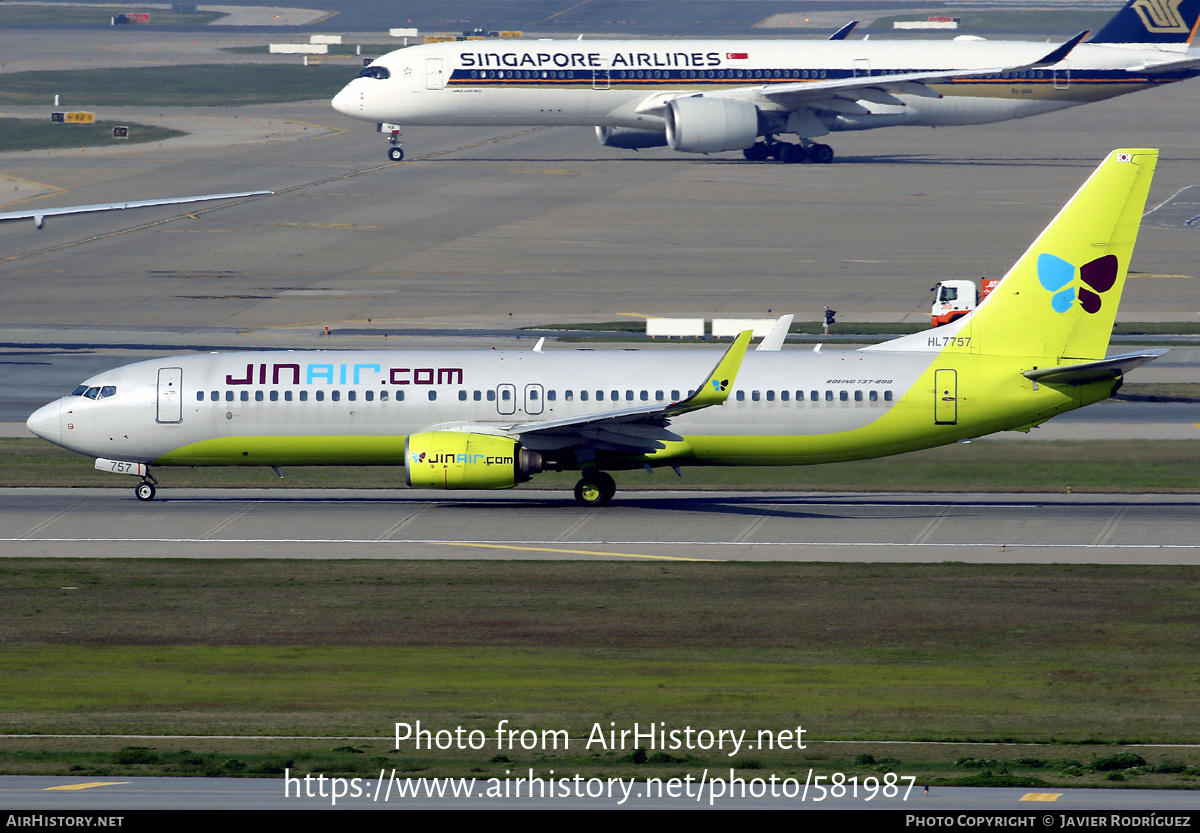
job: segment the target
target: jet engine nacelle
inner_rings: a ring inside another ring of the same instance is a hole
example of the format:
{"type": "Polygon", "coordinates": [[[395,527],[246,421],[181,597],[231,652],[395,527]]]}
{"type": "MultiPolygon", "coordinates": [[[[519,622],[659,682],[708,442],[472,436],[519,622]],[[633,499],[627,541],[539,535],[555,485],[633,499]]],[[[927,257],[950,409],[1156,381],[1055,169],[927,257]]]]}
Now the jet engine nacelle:
{"type": "Polygon", "coordinates": [[[595,126],[597,141],[602,145],[617,148],[635,150],[654,147],[662,147],[667,145],[666,135],[662,132],[658,131],[619,127],[595,126]]]}
{"type": "Polygon", "coordinates": [[[525,481],[542,470],[542,455],[519,446],[517,441],[507,437],[463,432],[436,431],[410,435],[405,442],[405,472],[407,485],[414,488],[470,489],[506,488],[525,481]]]}
{"type": "Polygon", "coordinates": [[[758,109],[753,103],[731,99],[694,96],[674,99],[667,102],[666,132],[667,144],[674,150],[686,152],[705,153],[740,150],[751,147],[760,134],[758,109]]]}

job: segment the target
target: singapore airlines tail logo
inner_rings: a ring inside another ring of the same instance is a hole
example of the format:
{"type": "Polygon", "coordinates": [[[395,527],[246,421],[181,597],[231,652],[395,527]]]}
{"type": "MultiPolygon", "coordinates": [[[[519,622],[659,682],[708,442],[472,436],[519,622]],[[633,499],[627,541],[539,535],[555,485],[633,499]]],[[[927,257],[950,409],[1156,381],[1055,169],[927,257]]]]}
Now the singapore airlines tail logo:
{"type": "Polygon", "coordinates": [[[1133,10],[1137,13],[1147,31],[1155,34],[1168,33],[1188,32],[1189,28],[1179,11],[1180,6],[1184,0],[1138,0],[1132,4],[1133,10]]]}
{"type": "Polygon", "coordinates": [[[1102,307],[1102,295],[1114,286],[1118,272],[1118,259],[1113,255],[1106,255],[1086,263],[1077,270],[1081,285],[1075,285],[1076,267],[1069,262],[1054,255],[1044,253],[1038,256],[1037,265],[1039,280],[1044,289],[1052,293],[1051,306],[1058,313],[1066,313],[1073,305],[1077,298],[1082,308],[1089,314],[1096,314],[1102,307]]]}

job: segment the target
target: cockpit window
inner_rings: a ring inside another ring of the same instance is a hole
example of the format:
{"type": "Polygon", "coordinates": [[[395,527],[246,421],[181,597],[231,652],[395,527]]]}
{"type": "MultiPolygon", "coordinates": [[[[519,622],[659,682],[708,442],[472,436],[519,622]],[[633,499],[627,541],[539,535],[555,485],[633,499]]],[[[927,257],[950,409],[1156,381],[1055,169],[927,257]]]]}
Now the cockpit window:
{"type": "Polygon", "coordinates": [[[86,398],[93,399],[97,398],[101,389],[99,386],[93,386],[87,388],[82,395],[86,398]]]}
{"type": "Polygon", "coordinates": [[[372,78],[380,80],[384,80],[390,78],[390,73],[386,67],[379,65],[373,65],[365,68],[359,73],[357,77],[364,78],[372,78]]]}
{"type": "Polygon", "coordinates": [[[88,389],[88,385],[86,383],[78,386],[70,395],[73,396],[80,396],[84,394],[88,389]]]}
{"type": "Polygon", "coordinates": [[[100,391],[98,398],[102,399],[116,395],[116,386],[103,386],[100,391]]]}

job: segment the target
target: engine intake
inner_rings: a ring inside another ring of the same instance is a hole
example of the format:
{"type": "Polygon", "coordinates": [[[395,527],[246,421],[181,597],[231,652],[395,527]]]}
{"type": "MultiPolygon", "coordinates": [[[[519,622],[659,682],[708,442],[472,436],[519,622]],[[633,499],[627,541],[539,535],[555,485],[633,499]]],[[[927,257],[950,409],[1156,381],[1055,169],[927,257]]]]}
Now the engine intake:
{"type": "Polygon", "coordinates": [[[482,489],[507,488],[530,479],[532,475],[543,471],[541,454],[521,447],[517,441],[507,437],[463,432],[437,431],[410,435],[405,441],[405,473],[407,486],[418,488],[455,489],[482,489]]]}
{"type": "Polygon", "coordinates": [[[694,96],[674,99],[667,102],[666,141],[672,149],[683,152],[706,153],[739,150],[751,147],[760,134],[758,109],[753,103],[733,99],[694,96]]]}

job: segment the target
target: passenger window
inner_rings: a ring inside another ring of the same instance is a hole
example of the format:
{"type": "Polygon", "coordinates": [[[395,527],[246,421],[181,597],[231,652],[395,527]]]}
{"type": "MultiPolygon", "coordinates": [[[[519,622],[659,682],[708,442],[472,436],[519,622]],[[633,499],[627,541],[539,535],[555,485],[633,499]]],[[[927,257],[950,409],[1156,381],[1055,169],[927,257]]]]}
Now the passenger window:
{"type": "Polygon", "coordinates": [[[869,393],[869,400],[873,402],[878,400],[878,392],[872,389],[869,393]]]}
{"type": "Polygon", "coordinates": [[[395,392],[395,398],[394,396],[395,401],[403,401],[405,398],[405,394],[403,390],[399,390],[395,392]]]}
{"type": "Polygon", "coordinates": [[[240,401],[246,402],[249,401],[249,392],[244,390],[240,392],[240,401]]]}
{"type": "Polygon", "coordinates": [[[487,390],[487,401],[495,401],[495,392],[492,390],[487,390]]]}
{"type": "Polygon", "coordinates": [[[352,390],[348,392],[347,397],[348,401],[356,401],[357,397],[356,391],[352,390]]]}
{"type": "Polygon", "coordinates": [[[547,393],[547,401],[556,401],[556,390],[548,390],[547,393]]]}
{"type": "Polygon", "coordinates": [[[760,401],[760,391],[756,390],[752,392],[751,397],[753,401],[760,401]]]}
{"type": "Polygon", "coordinates": [[[204,392],[202,391],[198,391],[197,394],[197,401],[199,402],[204,401],[204,392]]]}
{"type": "Polygon", "coordinates": [[[784,390],[780,392],[780,397],[781,401],[789,401],[789,395],[790,397],[789,391],[784,390]]]}
{"type": "Polygon", "coordinates": [[[264,396],[263,391],[259,390],[255,392],[255,401],[259,402],[264,401],[264,396]]]}
{"type": "Polygon", "coordinates": [[[511,399],[511,391],[507,389],[504,389],[501,394],[501,399],[506,402],[511,399]]]}
{"type": "Polygon", "coordinates": [[[673,402],[678,402],[680,399],[680,392],[677,390],[671,390],[671,398],[673,402]]]}
{"type": "Polygon", "coordinates": [[[564,397],[566,401],[573,401],[574,395],[573,390],[565,390],[564,397]]]}
{"type": "Polygon", "coordinates": [[[475,390],[473,393],[473,401],[482,401],[482,396],[481,391],[475,390]]]}
{"type": "Polygon", "coordinates": [[[293,400],[293,392],[289,390],[284,392],[284,400],[289,402],[293,400]]]}
{"type": "Polygon", "coordinates": [[[842,401],[848,401],[848,392],[842,389],[839,393],[839,399],[842,401]]]}
{"type": "Polygon", "coordinates": [[[766,392],[766,401],[775,401],[775,393],[772,389],[766,392]]]}
{"type": "Polygon", "coordinates": [[[315,394],[316,401],[324,401],[325,396],[324,391],[318,390],[315,394]]]}
{"type": "Polygon", "coordinates": [[[664,391],[658,389],[655,393],[655,401],[661,402],[665,400],[665,396],[664,391]]]}
{"type": "Polygon", "coordinates": [[[230,390],[231,391],[226,391],[225,395],[225,399],[228,403],[234,401],[234,392],[230,390]]]}
{"type": "Polygon", "coordinates": [[[214,402],[219,401],[219,391],[210,391],[210,401],[214,402]]]}
{"type": "Polygon", "coordinates": [[[741,401],[745,401],[745,392],[742,390],[738,390],[736,393],[736,400],[740,402],[741,401]]]}
{"type": "MultiPolygon", "coordinates": [[[[619,401],[619,391],[615,390],[611,390],[611,401],[619,401]]],[[[630,398],[632,398],[632,392],[630,392],[630,398]]]]}
{"type": "Polygon", "coordinates": [[[300,391],[299,396],[299,400],[303,402],[308,400],[308,391],[300,391]]]}
{"type": "Polygon", "coordinates": [[[429,401],[435,401],[437,398],[437,392],[431,389],[428,393],[428,397],[429,401]]]}
{"type": "Polygon", "coordinates": [[[466,390],[460,390],[458,393],[458,397],[459,401],[467,401],[468,396],[466,390]]]}
{"type": "Polygon", "coordinates": [[[389,395],[388,391],[384,390],[379,393],[379,399],[381,402],[388,401],[389,395]]]}
{"type": "Polygon", "coordinates": [[[580,391],[580,397],[581,401],[588,401],[589,396],[589,392],[585,390],[580,391]]]}
{"type": "Polygon", "coordinates": [[[279,392],[273,389],[270,393],[270,401],[274,402],[279,400],[279,392]]]}
{"type": "Polygon", "coordinates": [[[854,399],[857,403],[863,401],[863,395],[861,390],[856,390],[854,393],[854,399]]]}
{"type": "Polygon", "coordinates": [[[814,401],[814,402],[819,400],[819,392],[813,389],[810,393],[810,401],[814,401]]]}
{"type": "Polygon", "coordinates": [[[833,392],[834,391],[828,390],[825,393],[825,401],[833,401],[834,397],[833,392]]]}
{"type": "Polygon", "coordinates": [[[892,391],[888,390],[884,392],[884,401],[892,401],[892,391]]]}
{"type": "Polygon", "coordinates": [[[374,401],[374,391],[368,389],[365,393],[365,400],[369,402],[374,401]]]}
{"type": "Polygon", "coordinates": [[[332,401],[340,401],[340,390],[335,390],[331,392],[331,397],[332,401]]]}
{"type": "Polygon", "coordinates": [[[643,389],[640,393],[640,401],[649,401],[649,392],[643,389]]]}
{"type": "Polygon", "coordinates": [[[604,392],[601,390],[596,390],[596,401],[604,401],[604,392]]]}

